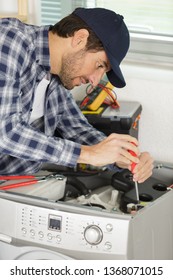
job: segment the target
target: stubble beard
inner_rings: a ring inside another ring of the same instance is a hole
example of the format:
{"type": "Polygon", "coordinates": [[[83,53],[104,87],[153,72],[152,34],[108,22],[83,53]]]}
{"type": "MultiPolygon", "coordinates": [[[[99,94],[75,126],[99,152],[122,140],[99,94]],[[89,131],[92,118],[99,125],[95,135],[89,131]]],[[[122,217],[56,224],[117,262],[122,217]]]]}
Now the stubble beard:
{"type": "Polygon", "coordinates": [[[79,71],[82,69],[83,63],[83,59],[85,54],[85,50],[81,50],[75,54],[68,54],[62,58],[62,65],[61,70],[59,74],[59,77],[63,85],[66,89],[70,90],[74,88],[73,81],[78,75],[79,71]]]}

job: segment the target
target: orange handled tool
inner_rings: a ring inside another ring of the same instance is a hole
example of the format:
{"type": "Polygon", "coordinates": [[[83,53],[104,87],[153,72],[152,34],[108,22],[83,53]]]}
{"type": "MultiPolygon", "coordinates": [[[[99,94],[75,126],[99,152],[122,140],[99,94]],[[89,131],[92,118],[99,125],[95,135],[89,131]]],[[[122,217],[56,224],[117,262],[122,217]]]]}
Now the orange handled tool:
{"type": "MultiPolygon", "coordinates": [[[[139,204],[140,198],[139,200],[139,195],[138,184],[136,181],[134,182],[135,184],[136,195],[137,201],[139,204]]],[[[133,161],[131,164],[131,171],[133,175],[134,173],[134,169],[136,165],[135,161],[134,163],[133,161]]],[[[129,152],[132,156],[137,157],[136,153],[130,150],[129,151],[129,152]]],[[[133,142],[131,143],[135,145],[133,142]]]]}
{"type": "Polygon", "coordinates": [[[44,176],[26,175],[3,175],[1,176],[0,174],[0,184],[2,184],[9,181],[9,182],[13,180],[20,180],[15,183],[10,184],[2,186],[0,186],[0,191],[2,190],[6,190],[15,188],[28,186],[39,183],[40,182],[45,181],[52,178],[58,179],[62,179],[63,176],[55,173],[56,174],[42,175],[44,176]],[[21,181],[21,182],[19,181],[24,179],[26,179],[26,181],[21,181]],[[27,180],[28,179],[30,180],[27,180]]]}
{"type": "MultiPolygon", "coordinates": [[[[134,163],[133,161],[131,164],[131,172],[133,173],[135,172],[133,172],[136,165],[135,161],[134,163]]],[[[129,152],[132,156],[137,157],[137,156],[134,152],[130,150],[129,152]]]]}
{"type": "Polygon", "coordinates": [[[20,181],[18,181],[14,183],[3,186],[0,187],[0,190],[6,190],[21,187],[27,186],[38,183],[39,182],[44,181],[46,180],[46,176],[39,177],[32,175],[20,175],[14,176],[16,175],[2,176],[4,175],[0,176],[0,184],[7,182],[5,181],[19,180],[28,179],[25,181],[18,182],[20,181]]]}

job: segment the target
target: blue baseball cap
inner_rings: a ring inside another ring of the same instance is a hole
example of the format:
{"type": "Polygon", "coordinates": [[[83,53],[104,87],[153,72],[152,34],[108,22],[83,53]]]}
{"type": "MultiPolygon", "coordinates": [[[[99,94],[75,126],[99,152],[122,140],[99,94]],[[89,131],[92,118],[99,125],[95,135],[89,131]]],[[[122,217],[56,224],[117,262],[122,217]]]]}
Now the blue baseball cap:
{"type": "Polygon", "coordinates": [[[100,40],[102,42],[103,46],[111,65],[111,70],[106,73],[109,81],[116,87],[121,88],[126,85],[123,75],[120,68],[120,63],[124,58],[129,48],[130,41],[129,34],[128,30],[124,22],[122,15],[117,14],[113,11],[103,8],[78,8],[72,13],[74,14],[82,19],[94,32],[100,40]]]}

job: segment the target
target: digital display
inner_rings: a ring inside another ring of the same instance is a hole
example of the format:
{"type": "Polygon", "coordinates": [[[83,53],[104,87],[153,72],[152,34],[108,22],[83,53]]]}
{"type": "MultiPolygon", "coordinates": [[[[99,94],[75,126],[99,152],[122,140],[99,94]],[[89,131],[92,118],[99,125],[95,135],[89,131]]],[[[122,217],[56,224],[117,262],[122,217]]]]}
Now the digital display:
{"type": "Polygon", "coordinates": [[[57,231],[61,231],[61,222],[62,218],[61,216],[49,215],[49,229],[57,231]]]}

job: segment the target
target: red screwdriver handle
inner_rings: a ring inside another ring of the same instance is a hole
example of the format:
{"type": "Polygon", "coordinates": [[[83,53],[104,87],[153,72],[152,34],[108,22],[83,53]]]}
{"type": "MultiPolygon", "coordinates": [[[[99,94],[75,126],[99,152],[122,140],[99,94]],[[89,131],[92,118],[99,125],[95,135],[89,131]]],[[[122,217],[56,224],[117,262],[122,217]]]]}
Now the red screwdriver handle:
{"type": "MultiPolygon", "coordinates": [[[[133,161],[131,164],[131,170],[132,174],[136,165],[135,161],[134,163],[133,161]]],[[[135,157],[137,157],[136,153],[134,151],[128,150],[131,155],[135,157]]],[[[133,143],[136,147],[136,144],[132,142],[132,145],[133,143]]]]}

